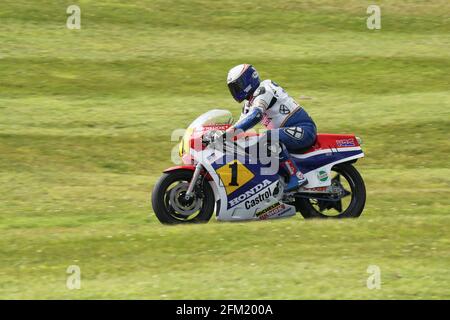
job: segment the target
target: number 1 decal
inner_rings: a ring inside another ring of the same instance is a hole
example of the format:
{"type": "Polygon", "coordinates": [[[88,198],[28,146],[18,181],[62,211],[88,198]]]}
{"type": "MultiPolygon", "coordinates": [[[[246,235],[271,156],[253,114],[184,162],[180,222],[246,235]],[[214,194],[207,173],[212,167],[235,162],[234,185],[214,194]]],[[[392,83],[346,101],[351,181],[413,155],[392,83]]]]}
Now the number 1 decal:
{"type": "Polygon", "coordinates": [[[231,180],[229,184],[227,185],[232,186],[239,186],[238,181],[238,164],[239,163],[235,162],[231,164],[230,163],[229,168],[231,168],[231,180]]]}
{"type": "Polygon", "coordinates": [[[219,175],[222,182],[221,186],[225,187],[227,194],[229,194],[233,192],[254,178],[254,174],[243,164],[237,160],[233,160],[233,161],[226,164],[216,170],[217,174],[219,175]]]}

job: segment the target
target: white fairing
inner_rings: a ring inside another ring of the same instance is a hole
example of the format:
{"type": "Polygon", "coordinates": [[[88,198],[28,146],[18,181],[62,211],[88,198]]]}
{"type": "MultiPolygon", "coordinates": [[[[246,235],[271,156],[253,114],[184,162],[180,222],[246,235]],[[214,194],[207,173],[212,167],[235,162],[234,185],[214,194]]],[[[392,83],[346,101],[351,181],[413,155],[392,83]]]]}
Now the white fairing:
{"type": "Polygon", "coordinates": [[[279,218],[292,216],[296,214],[296,210],[294,206],[282,203],[279,199],[281,196],[282,192],[274,193],[279,181],[264,180],[260,187],[260,190],[251,190],[239,199],[234,199],[232,206],[228,208],[229,199],[225,189],[221,180],[211,164],[217,159],[222,157],[223,153],[216,150],[207,149],[199,152],[191,151],[191,155],[193,155],[197,161],[201,162],[204,167],[208,172],[213,180],[211,184],[215,193],[216,203],[220,206],[215,208],[218,213],[217,219],[224,221],[249,220],[261,220],[279,218]],[[256,205],[249,205],[259,201],[256,205]]]}
{"type": "MultiPolygon", "coordinates": [[[[303,187],[306,188],[314,188],[330,186],[331,184],[331,168],[337,164],[346,162],[360,158],[364,157],[361,147],[357,147],[347,148],[338,148],[333,150],[333,152],[346,153],[346,152],[351,153],[355,151],[362,151],[355,155],[349,156],[339,160],[327,164],[323,166],[304,174],[308,181],[308,184],[303,187]],[[322,182],[319,178],[321,172],[326,172],[328,178],[322,182]]],[[[311,157],[317,154],[331,152],[325,149],[326,150],[321,150],[315,153],[311,153],[300,155],[291,154],[292,157],[299,158],[304,158],[311,157]]]]}
{"type": "MultiPolygon", "coordinates": [[[[229,200],[225,189],[219,177],[209,161],[202,161],[203,165],[213,179],[212,185],[216,198],[216,203],[221,206],[215,209],[219,213],[216,219],[224,221],[249,220],[261,220],[288,217],[292,216],[296,214],[296,210],[294,206],[283,203],[281,200],[282,190],[277,195],[275,191],[278,185],[278,181],[265,180],[261,185],[261,189],[250,194],[243,194],[241,199],[233,199],[233,206],[228,208],[229,200]],[[249,206],[249,204],[254,203],[257,198],[261,201],[255,206],[249,206]]],[[[331,170],[334,165],[355,159],[364,157],[363,153],[357,155],[342,159],[333,163],[328,164],[305,174],[308,180],[308,184],[304,188],[314,188],[331,186],[331,170]],[[325,171],[328,177],[326,181],[318,180],[319,173],[325,171]]],[[[197,154],[198,159],[207,159],[209,156],[212,161],[221,157],[223,154],[216,151],[206,150],[197,154]]]]}

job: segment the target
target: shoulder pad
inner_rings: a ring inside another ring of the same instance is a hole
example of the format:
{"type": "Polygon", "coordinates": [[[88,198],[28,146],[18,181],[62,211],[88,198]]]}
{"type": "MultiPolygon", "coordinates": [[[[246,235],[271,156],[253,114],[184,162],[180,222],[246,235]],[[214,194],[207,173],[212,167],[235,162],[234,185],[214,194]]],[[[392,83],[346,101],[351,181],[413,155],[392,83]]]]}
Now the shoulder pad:
{"type": "Polygon", "coordinates": [[[253,97],[256,97],[265,93],[266,91],[265,87],[263,86],[261,86],[257,88],[253,94],[253,97]]]}
{"type": "Polygon", "coordinates": [[[242,114],[247,114],[249,111],[250,106],[249,105],[248,101],[244,103],[242,107],[242,114]]]}

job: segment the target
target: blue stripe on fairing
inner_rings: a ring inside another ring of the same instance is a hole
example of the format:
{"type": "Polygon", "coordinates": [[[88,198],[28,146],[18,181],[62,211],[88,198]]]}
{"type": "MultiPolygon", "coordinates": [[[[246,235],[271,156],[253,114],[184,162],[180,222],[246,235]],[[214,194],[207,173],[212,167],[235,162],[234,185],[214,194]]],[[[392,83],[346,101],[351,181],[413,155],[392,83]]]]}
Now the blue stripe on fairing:
{"type": "MultiPolygon", "coordinates": [[[[292,158],[298,166],[301,172],[305,174],[316,169],[328,164],[354,156],[363,153],[362,149],[353,151],[347,151],[331,152],[314,156],[304,159],[292,158]]],[[[231,193],[227,197],[227,208],[229,208],[229,201],[244,193],[265,180],[266,179],[271,181],[272,183],[278,180],[278,174],[262,176],[260,171],[263,166],[260,163],[256,164],[250,164],[248,163],[244,165],[256,176],[254,178],[231,193]]],[[[223,164],[225,156],[220,159],[223,162],[219,164],[219,158],[211,166],[216,170],[225,165],[229,165],[230,163],[223,164]]]]}
{"type": "Polygon", "coordinates": [[[316,169],[331,163],[341,160],[363,153],[363,150],[357,150],[353,151],[345,151],[333,152],[321,154],[304,159],[301,159],[293,157],[292,158],[299,168],[301,172],[305,174],[316,169]]]}

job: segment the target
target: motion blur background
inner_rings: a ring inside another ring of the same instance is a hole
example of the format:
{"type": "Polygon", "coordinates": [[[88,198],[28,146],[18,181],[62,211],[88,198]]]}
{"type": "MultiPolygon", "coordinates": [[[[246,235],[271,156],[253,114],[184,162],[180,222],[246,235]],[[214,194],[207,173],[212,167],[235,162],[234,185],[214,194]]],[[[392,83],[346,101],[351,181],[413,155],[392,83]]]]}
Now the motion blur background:
{"type": "Polygon", "coordinates": [[[391,299],[450,298],[450,226],[449,176],[450,82],[449,2],[445,0],[361,1],[295,1],[199,0],[183,1],[157,0],[49,1],[1,0],[0,5],[0,298],[109,298],[124,299],[219,298],[263,299],[340,298],[391,299]],[[253,63],[263,78],[277,81],[308,110],[322,133],[355,133],[363,138],[366,158],[357,163],[368,190],[367,206],[360,219],[340,221],[304,221],[300,216],[281,221],[246,223],[218,223],[196,226],[162,227],[150,209],[150,190],[163,169],[171,165],[170,152],[176,142],[169,141],[172,130],[186,127],[195,117],[212,108],[231,109],[237,118],[241,107],[233,101],[226,86],[227,69],[239,63],[253,63]],[[366,8],[372,3],[381,6],[381,30],[368,30],[366,8]],[[81,30],[66,29],[67,7],[74,4],[81,8],[81,30]],[[368,265],[380,266],[382,285],[381,290],[369,290],[366,285],[368,265]],[[66,289],[67,266],[78,265],[81,270],[81,290],[66,289]]]}

